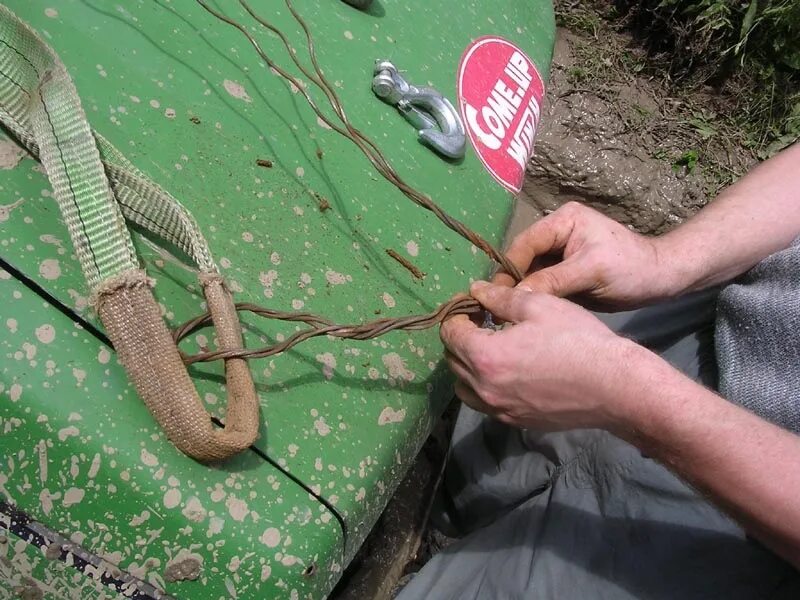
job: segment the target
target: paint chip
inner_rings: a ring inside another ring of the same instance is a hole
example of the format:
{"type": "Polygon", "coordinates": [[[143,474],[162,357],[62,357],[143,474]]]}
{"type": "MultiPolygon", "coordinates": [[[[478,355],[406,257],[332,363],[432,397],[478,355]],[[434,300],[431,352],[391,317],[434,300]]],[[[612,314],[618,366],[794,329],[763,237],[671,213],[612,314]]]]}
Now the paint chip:
{"type": "Polygon", "coordinates": [[[264,531],[260,538],[261,543],[271,548],[277,547],[280,542],[281,538],[280,532],[277,528],[271,527],[264,531]]]}
{"type": "Polygon", "coordinates": [[[252,102],[251,98],[248,94],[243,85],[235,81],[225,79],[223,85],[228,94],[235,98],[248,103],[252,102]]]}

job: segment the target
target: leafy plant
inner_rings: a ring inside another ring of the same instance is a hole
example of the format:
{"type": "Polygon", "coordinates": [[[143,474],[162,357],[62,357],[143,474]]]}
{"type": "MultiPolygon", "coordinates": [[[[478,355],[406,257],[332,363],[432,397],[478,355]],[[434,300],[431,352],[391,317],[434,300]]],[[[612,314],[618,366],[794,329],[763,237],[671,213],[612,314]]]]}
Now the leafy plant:
{"type": "Polygon", "coordinates": [[[695,149],[692,149],[685,152],[674,161],[672,166],[674,171],[677,172],[684,168],[687,173],[692,173],[696,167],[700,159],[699,151],[695,149]]]}

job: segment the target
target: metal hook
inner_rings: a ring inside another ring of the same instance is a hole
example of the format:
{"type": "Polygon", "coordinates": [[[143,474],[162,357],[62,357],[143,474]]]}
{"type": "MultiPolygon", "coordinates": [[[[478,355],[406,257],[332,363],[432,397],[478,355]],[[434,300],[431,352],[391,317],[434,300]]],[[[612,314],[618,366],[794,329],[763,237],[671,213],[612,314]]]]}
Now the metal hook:
{"type": "Polygon", "coordinates": [[[465,132],[460,116],[449,100],[436,90],[429,87],[417,87],[410,84],[400,75],[396,67],[390,61],[380,60],[376,62],[372,86],[373,92],[386,103],[397,107],[406,120],[417,128],[420,142],[437,152],[452,159],[460,159],[465,155],[466,139],[465,132]]]}

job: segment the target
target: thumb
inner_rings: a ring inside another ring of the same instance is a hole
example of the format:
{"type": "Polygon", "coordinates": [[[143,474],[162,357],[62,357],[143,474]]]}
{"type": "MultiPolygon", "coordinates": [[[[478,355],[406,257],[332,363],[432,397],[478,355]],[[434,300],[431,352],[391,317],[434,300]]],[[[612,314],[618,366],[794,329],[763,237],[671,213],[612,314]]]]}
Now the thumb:
{"type": "Polygon", "coordinates": [[[535,272],[525,278],[519,283],[519,287],[526,288],[533,291],[554,295],[560,297],[565,297],[591,290],[597,283],[597,277],[584,261],[572,259],[568,259],[550,267],[545,268],[535,272]]]}
{"type": "Polygon", "coordinates": [[[483,306],[494,315],[505,321],[519,322],[533,318],[538,313],[536,309],[535,294],[528,290],[514,288],[478,281],[473,284],[470,289],[471,295],[483,306]]]}

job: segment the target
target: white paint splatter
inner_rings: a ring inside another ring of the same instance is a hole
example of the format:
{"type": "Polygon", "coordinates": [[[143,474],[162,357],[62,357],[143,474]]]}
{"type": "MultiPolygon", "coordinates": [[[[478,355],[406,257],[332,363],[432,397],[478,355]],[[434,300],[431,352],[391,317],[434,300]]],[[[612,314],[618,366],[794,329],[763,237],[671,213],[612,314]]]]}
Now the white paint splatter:
{"type": "Polygon", "coordinates": [[[389,308],[393,308],[396,306],[396,302],[394,298],[388,292],[384,292],[382,296],[382,299],[385,305],[389,308]]]}
{"type": "Polygon", "coordinates": [[[144,448],[142,448],[140,454],[140,458],[141,462],[147,466],[152,467],[158,465],[158,460],[156,456],[148,451],[144,448]]]}
{"type": "Polygon", "coordinates": [[[20,199],[15,202],[11,204],[7,205],[0,205],[0,222],[4,222],[8,220],[12,211],[23,203],[23,199],[20,199]]]}
{"type": "Polygon", "coordinates": [[[55,8],[46,8],[44,12],[45,16],[49,17],[50,18],[57,18],[59,13],[58,12],[55,8]]]}
{"type": "Polygon", "coordinates": [[[104,347],[99,350],[97,359],[100,364],[106,364],[110,361],[111,355],[110,351],[104,347]]]}
{"type": "Polygon", "coordinates": [[[207,530],[207,536],[210,537],[218,534],[222,532],[224,525],[224,520],[219,517],[211,517],[209,521],[209,526],[207,530]]]}
{"type": "Polygon", "coordinates": [[[325,353],[316,355],[316,360],[322,364],[323,368],[322,370],[325,377],[330,380],[333,376],[333,372],[337,365],[336,357],[330,352],[325,353]]]}
{"type": "Polygon", "coordinates": [[[74,437],[79,435],[79,430],[74,426],[68,426],[70,427],[62,428],[58,433],[58,437],[61,442],[65,441],[69,437],[74,437]]]}
{"type": "Polygon", "coordinates": [[[78,386],[82,385],[82,384],[85,379],[86,375],[86,371],[78,368],[73,368],[72,373],[76,380],[78,386]]]}
{"type": "Polygon", "coordinates": [[[0,169],[5,170],[9,170],[15,168],[24,157],[25,153],[20,146],[9,140],[0,140],[0,169]]]}
{"type": "Polygon", "coordinates": [[[417,243],[413,241],[409,241],[406,245],[406,249],[409,255],[413,257],[417,257],[419,253],[419,247],[417,243]]]}
{"type": "Polygon", "coordinates": [[[390,353],[382,356],[382,362],[387,369],[390,377],[394,379],[399,379],[407,381],[412,381],[415,377],[415,373],[411,371],[407,368],[405,360],[398,353],[390,353]]]}
{"type": "Polygon", "coordinates": [[[201,522],[207,517],[207,512],[197,497],[193,496],[188,499],[185,508],[182,510],[182,514],[190,521],[197,523],[201,522]]]}
{"type": "Polygon", "coordinates": [[[299,177],[303,177],[305,173],[305,171],[303,167],[297,167],[296,170],[296,175],[299,177]]]}
{"type": "Polygon", "coordinates": [[[101,457],[99,453],[96,453],[93,458],[92,462],[88,471],[87,476],[90,479],[94,479],[99,471],[100,466],[101,462],[101,457]]]}
{"type": "Polygon", "coordinates": [[[43,511],[47,516],[52,511],[53,505],[53,500],[58,500],[62,495],[58,492],[51,494],[47,487],[41,490],[39,496],[39,500],[43,511]]]}
{"type": "Polygon", "coordinates": [[[326,279],[330,285],[340,285],[344,284],[348,282],[348,278],[349,277],[335,271],[328,269],[325,274],[326,279]]]}
{"type": "Polygon", "coordinates": [[[235,98],[248,103],[252,102],[251,98],[248,94],[243,85],[235,81],[225,79],[223,85],[228,94],[235,98]]]}
{"type": "Polygon", "coordinates": [[[353,34],[351,31],[347,30],[344,33],[344,37],[349,40],[353,40],[354,38],[353,34]]]}
{"type": "Polygon", "coordinates": [[[246,502],[230,494],[226,501],[226,506],[228,509],[229,513],[234,520],[242,522],[249,512],[248,506],[246,502]]]}
{"type": "Polygon", "coordinates": [[[391,423],[398,423],[404,421],[406,414],[406,409],[397,410],[397,411],[390,407],[385,407],[378,417],[378,423],[381,427],[391,423]]]}
{"type": "Polygon", "coordinates": [[[41,343],[46,344],[50,344],[54,340],[55,336],[55,328],[49,324],[45,324],[35,329],[35,333],[36,337],[41,343]]]}
{"type": "Polygon", "coordinates": [[[330,427],[325,421],[323,417],[321,417],[314,421],[314,427],[319,435],[323,437],[328,435],[331,431],[330,427]]]}
{"type": "Polygon", "coordinates": [[[172,509],[176,507],[180,504],[181,498],[181,493],[179,489],[175,488],[170,488],[164,495],[163,502],[164,506],[168,509],[172,509]]]}
{"type": "Polygon", "coordinates": [[[280,532],[277,528],[271,527],[266,529],[260,538],[261,543],[271,548],[277,547],[280,542],[281,538],[280,532]]]}
{"type": "Polygon", "coordinates": [[[83,489],[72,487],[67,490],[64,494],[63,501],[63,506],[68,507],[80,503],[84,497],[85,493],[83,489]]]}
{"type": "Polygon", "coordinates": [[[16,319],[12,318],[8,318],[6,321],[6,325],[11,333],[16,333],[18,329],[18,323],[16,319]]]}
{"type": "Polygon", "coordinates": [[[130,527],[138,527],[150,519],[151,515],[150,511],[144,509],[141,513],[132,517],[129,523],[130,527]]]}
{"type": "Polygon", "coordinates": [[[39,273],[45,280],[55,280],[61,275],[61,271],[58,259],[44,259],[39,266],[39,273]]]}

